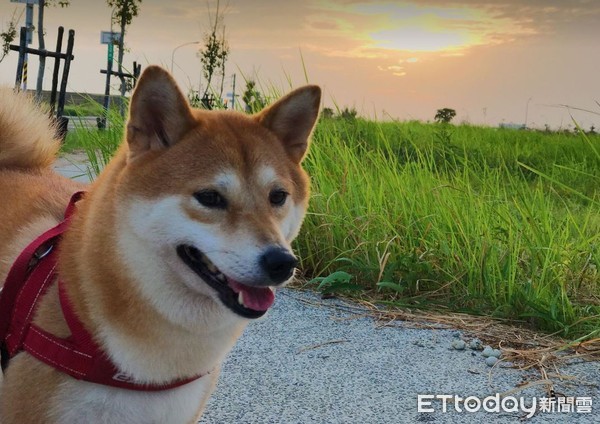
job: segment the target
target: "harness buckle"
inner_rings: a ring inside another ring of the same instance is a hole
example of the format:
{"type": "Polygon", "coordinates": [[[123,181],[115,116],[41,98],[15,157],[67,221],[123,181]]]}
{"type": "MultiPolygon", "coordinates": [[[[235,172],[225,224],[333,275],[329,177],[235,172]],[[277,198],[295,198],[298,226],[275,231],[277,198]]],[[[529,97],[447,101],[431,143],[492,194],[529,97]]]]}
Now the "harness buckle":
{"type": "Polygon", "coordinates": [[[51,253],[54,247],[54,243],[51,243],[47,245],[42,245],[39,249],[34,252],[31,259],[28,264],[27,272],[31,271],[32,269],[36,267],[39,262],[45,257],[51,253]]]}

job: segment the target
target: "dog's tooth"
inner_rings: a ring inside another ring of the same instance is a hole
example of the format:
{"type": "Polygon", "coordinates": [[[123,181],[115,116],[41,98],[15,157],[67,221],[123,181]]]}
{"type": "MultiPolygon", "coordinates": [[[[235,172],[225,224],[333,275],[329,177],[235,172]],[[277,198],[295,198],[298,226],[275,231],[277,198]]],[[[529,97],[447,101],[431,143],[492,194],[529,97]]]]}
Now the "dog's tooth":
{"type": "Polygon", "coordinates": [[[244,306],[243,292],[241,290],[238,294],[238,303],[243,306],[244,306]]]}
{"type": "Polygon", "coordinates": [[[211,262],[206,264],[208,270],[212,273],[216,273],[218,270],[216,266],[211,262]]]}
{"type": "Polygon", "coordinates": [[[220,272],[218,272],[217,274],[216,272],[216,277],[220,282],[224,283],[226,282],[226,278],[224,274],[220,272]]]}

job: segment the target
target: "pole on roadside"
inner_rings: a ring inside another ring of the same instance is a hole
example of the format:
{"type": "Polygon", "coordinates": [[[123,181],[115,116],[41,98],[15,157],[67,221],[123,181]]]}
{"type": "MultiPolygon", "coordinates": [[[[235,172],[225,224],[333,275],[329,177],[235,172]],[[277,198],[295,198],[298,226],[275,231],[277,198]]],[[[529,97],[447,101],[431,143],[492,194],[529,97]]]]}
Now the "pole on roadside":
{"type": "MultiPolygon", "coordinates": [[[[38,0],[38,44],[40,52],[46,50],[44,37],[43,24],[44,18],[45,0],[38,0]]],[[[39,62],[37,79],[36,88],[36,96],[39,101],[42,95],[43,83],[46,61],[46,55],[39,55],[39,62]]]]}
{"type": "MultiPolygon", "coordinates": [[[[26,6],[26,18],[25,22],[26,34],[26,43],[25,48],[31,44],[32,44],[33,32],[34,27],[33,24],[33,9],[34,5],[40,4],[38,0],[11,0],[12,3],[24,3],[26,6]]],[[[28,58],[28,54],[25,49],[22,65],[22,69],[21,82],[23,91],[27,90],[27,78],[28,58]]]]}
{"type": "Polygon", "coordinates": [[[119,34],[111,31],[101,31],[101,44],[107,44],[107,67],[105,89],[103,105],[103,115],[98,122],[99,129],[103,129],[106,128],[110,103],[110,81],[112,73],[112,67],[114,55],[114,43],[119,34]]]}
{"type": "Polygon", "coordinates": [[[236,85],[236,74],[234,73],[232,77],[232,110],[235,110],[235,101],[236,93],[235,95],[236,85]]]}
{"type": "MultiPolygon", "coordinates": [[[[27,46],[32,43],[33,23],[33,3],[26,3],[26,21],[27,35],[26,42],[27,46]]],[[[28,53],[26,52],[24,57],[23,76],[23,91],[27,91],[28,67],[28,53]]]]}

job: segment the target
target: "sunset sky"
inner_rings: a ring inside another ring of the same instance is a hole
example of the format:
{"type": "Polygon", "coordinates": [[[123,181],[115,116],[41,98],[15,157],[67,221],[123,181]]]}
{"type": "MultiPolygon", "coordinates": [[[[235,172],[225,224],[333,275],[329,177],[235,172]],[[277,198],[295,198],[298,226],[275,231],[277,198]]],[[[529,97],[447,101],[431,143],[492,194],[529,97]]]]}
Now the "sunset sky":
{"type": "MultiPolygon", "coordinates": [[[[231,74],[237,74],[236,93],[241,94],[244,87],[243,77],[256,79],[266,86],[273,84],[285,91],[289,88],[288,77],[296,87],[305,83],[303,61],[310,81],[323,87],[325,106],[355,107],[362,116],[382,118],[432,120],[437,109],[449,106],[457,111],[456,122],[466,121],[477,124],[524,123],[526,116],[529,126],[567,127],[571,123],[570,112],[584,128],[600,126],[600,59],[600,0],[474,0],[452,1],[432,0],[410,1],[328,0],[288,1],[260,0],[220,0],[225,12],[226,34],[232,51],[227,66],[226,91],[231,91],[231,74]],[[560,105],[589,110],[593,113],[570,110],[560,105]]],[[[125,66],[130,67],[134,60],[143,65],[158,64],[170,68],[173,51],[177,46],[202,39],[208,25],[207,5],[217,3],[195,0],[143,0],[139,14],[128,29],[125,40],[129,50],[125,58],[125,66]]],[[[46,12],[47,46],[54,46],[58,24],[76,30],[75,60],[72,64],[69,91],[103,92],[104,76],[98,72],[106,67],[106,46],[100,44],[100,30],[110,30],[110,10],[105,1],[72,0],[69,9],[49,8],[46,12]]],[[[174,75],[184,90],[199,87],[200,61],[196,55],[197,45],[186,45],[175,51],[174,75]]],[[[0,83],[14,84],[17,54],[13,51],[0,65],[0,83]]],[[[16,9],[19,14],[23,5],[0,0],[0,23],[4,27],[16,9]]],[[[29,86],[34,87],[37,59],[30,62],[29,86]]]]}

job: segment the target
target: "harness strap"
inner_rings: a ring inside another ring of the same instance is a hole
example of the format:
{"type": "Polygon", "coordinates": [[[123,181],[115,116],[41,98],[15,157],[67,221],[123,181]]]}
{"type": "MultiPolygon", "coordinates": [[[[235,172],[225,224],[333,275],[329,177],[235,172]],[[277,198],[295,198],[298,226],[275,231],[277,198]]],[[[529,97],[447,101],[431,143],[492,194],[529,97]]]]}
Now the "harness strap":
{"type": "Polygon", "coordinates": [[[75,209],[75,204],[84,194],[79,192],[73,195],[66,211],[64,221],[40,236],[21,253],[11,268],[0,296],[0,342],[2,349],[2,368],[6,368],[5,362],[23,349],[39,360],[64,373],[78,379],[104,385],[139,391],[160,391],[182,386],[205,375],[203,374],[165,384],[142,384],[134,381],[132,377],[120,371],[99,347],[74,312],[62,280],[58,281],[59,296],[62,312],[71,332],[71,336],[64,338],[56,337],[32,323],[38,300],[45,294],[49,286],[57,279],[56,268],[56,245],[67,226],[75,209]]]}
{"type": "MultiPolygon", "coordinates": [[[[35,305],[35,301],[44,294],[48,284],[51,282],[52,278],[47,278],[50,265],[55,264],[57,260],[47,261],[42,261],[42,259],[50,257],[54,259],[54,247],[59,237],[67,227],[71,216],[75,209],[75,203],[83,196],[83,192],[77,192],[72,196],[65,213],[65,219],[56,226],[47,231],[38,237],[23,250],[12,265],[6,278],[0,298],[0,342],[7,340],[11,326],[11,318],[9,314],[15,309],[22,312],[23,308],[15,308],[17,304],[35,305]],[[41,276],[43,283],[40,291],[31,291],[25,287],[33,281],[35,283],[41,276]],[[23,276],[28,276],[23,285],[23,276]]],[[[23,324],[22,319],[31,317],[32,310],[27,310],[25,317],[21,316],[15,317],[17,323],[23,324]]],[[[12,338],[16,344],[20,344],[23,338],[16,339],[13,333],[12,338]]]]}
{"type": "Polygon", "coordinates": [[[48,288],[54,280],[55,272],[56,262],[52,260],[56,254],[53,250],[28,276],[17,296],[14,303],[12,311],[12,320],[10,320],[10,326],[4,339],[10,356],[14,356],[20,349],[26,336],[28,328],[34,316],[36,310],[37,302],[46,292],[48,288]],[[35,283],[41,280],[41,284],[35,283]]]}

